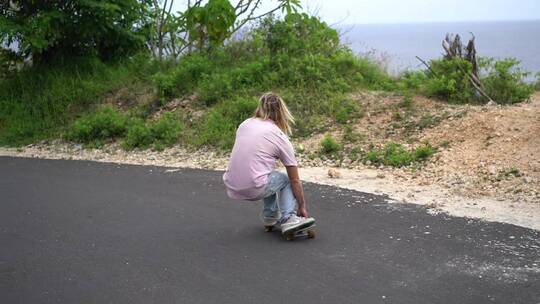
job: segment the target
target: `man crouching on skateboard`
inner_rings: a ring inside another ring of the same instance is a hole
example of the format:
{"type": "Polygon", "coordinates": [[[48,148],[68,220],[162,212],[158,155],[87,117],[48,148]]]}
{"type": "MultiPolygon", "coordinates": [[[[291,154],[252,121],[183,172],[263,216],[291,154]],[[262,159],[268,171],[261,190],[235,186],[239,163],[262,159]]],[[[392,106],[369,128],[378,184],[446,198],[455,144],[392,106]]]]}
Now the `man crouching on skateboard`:
{"type": "Polygon", "coordinates": [[[267,93],[260,98],[258,107],[255,112],[253,117],[246,120],[238,127],[234,146],[232,151],[228,168],[223,177],[228,196],[233,199],[254,201],[263,199],[264,205],[261,218],[265,227],[278,227],[284,234],[311,226],[316,221],[308,216],[302,185],[299,177],[298,166],[292,145],[288,137],[291,133],[290,123],[294,123],[294,119],[283,100],[277,94],[267,93]],[[287,175],[275,170],[276,162],[279,159],[287,169],[287,175]]]}

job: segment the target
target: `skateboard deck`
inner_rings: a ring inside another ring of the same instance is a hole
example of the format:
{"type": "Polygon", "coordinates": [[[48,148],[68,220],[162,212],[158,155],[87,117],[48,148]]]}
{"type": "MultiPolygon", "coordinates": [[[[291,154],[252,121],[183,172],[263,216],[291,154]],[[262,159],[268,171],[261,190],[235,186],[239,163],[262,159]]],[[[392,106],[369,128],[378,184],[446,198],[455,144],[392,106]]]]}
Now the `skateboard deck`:
{"type": "MultiPolygon", "coordinates": [[[[315,232],[313,228],[316,226],[314,222],[313,224],[307,227],[302,228],[285,233],[283,235],[287,241],[292,241],[297,238],[304,237],[311,239],[315,237],[315,232]]],[[[265,231],[267,232],[271,232],[274,230],[274,226],[265,226],[265,231]]]]}

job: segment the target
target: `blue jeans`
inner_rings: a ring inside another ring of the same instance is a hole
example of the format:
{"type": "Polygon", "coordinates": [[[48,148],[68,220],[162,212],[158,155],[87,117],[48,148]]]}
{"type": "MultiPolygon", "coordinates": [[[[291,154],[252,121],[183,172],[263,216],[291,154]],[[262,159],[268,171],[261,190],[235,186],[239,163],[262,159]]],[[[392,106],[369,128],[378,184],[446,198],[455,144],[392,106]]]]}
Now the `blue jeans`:
{"type": "Polygon", "coordinates": [[[268,177],[268,181],[263,193],[259,198],[263,200],[264,204],[262,215],[264,218],[271,219],[277,219],[280,224],[287,220],[291,215],[296,214],[296,205],[297,203],[290,184],[288,175],[277,171],[273,171],[268,177]]]}

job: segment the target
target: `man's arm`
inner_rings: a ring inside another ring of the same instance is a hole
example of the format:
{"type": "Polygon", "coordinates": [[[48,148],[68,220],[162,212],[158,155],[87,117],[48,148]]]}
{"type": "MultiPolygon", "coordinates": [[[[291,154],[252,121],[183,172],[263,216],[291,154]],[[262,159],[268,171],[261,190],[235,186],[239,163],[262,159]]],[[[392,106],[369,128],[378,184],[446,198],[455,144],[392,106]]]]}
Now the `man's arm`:
{"type": "Polygon", "coordinates": [[[303,217],[308,217],[306,206],[302,184],[299,175],[298,166],[286,166],[287,173],[290,181],[293,193],[297,201],[298,205],[298,209],[297,214],[303,217]]]}

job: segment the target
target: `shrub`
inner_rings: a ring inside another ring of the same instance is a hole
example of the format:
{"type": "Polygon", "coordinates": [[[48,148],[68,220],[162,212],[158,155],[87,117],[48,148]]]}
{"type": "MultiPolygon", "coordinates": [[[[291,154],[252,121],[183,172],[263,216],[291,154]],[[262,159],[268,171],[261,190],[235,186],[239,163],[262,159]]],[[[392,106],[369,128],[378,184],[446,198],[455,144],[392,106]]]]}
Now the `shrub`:
{"type": "Polygon", "coordinates": [[[237,126],[252,115],[257,106],[257,101],[252,98],[241,97],[229,102],[222,102],[217,105],[207,113],[197,127],[197,136],[194,140],[194,144],[198,146],[208,145],[224,149],[229,149],[233,146],[235,138],[235,133],[237,126]]]}
{"type": "Polygon", "coordinates": [[[428,78],[425,87],[425,93],[431,97],[436,97],[453,102],[462,103],[470,102],[473,98],[473,88],[467,75],[472,71],[472,66],[470,62],[460,58],[455,58],[453,59],[449,59],[431,60],[430,65],[433,74],[428,78]]]}
{"type": "Polygon", "coordinates": [[[179,120],[174,114],[170,113],[165,113],[161,118],[150,127],[150,132],[154,142],[158,147],[164,146],[166,147],[174,145],[178,140],[182,130],[182,126],[179,120]]]}
{"type": "Polygon", "coordinates": [[[406,166],[410,164],[414,161],[414,157],[412,153],[408,152],[402,145],[395,143],[391,142],[386,145],[383,151],[382,155],[383,159],[382,160],[383,164],[398,167],[406,166]]]}
{"type": "Polygon", "coordinates": [[[382,164],[395,167],[401,167],[410,165],[415,162],[419,162],[425,160],[435,153],[433,147],[428,143],[409,151],[402,145],[394,142],[389,142],[381,149],[371,149],[364,157],[364,161],[369,161],[374,164],[382,164]]]}
{"type": "Polygon", "coordinates": [[[142,148],[147,148],[153,145],[156,150],[161,150],[166,147],[174,145],[178,140],[182,129],[177,117],[171,113],[165,113],[160,119],[152,124],[148,125],[141,119],[132,119],[129,124],[127,133],[123,144],[125,149],[142,148]]]}
{"type": "Polygon", "coordinates": [[[225,98],[229,96],[233,93],[234,88],[233,87],[232,80],[230,75],[226,73],[217,73],[210,75],[205,75],[201,80],[198,87],[198,94],[203,101],[204,101],[206,105],[212,105],[225,98]]]}
{"type": "Polygon", "coordinates": [[[73,141],[84,143],[99,142],[105,140],[123,136],[126,131],[126,125],[127,119],[125,115],[118,112],[109,106],[105,106],[97,111],[86,115],[76,120],[66,135],[66,139],[73,141]]]}
{"type": "Polygon", "coordinates": [[[379,162],[379,153],[377,150],[373,150],[373,149],[366,153],[365,158],[364,156],[365,161],[368,161],[374,164],[379,162]]]}
{"type": "Polygon", "coordinates": [[[420,91],[426,82],[428,78],[425,71],[406,71],[400,76],[398,86],[400,90],[405,91],[420,91]]]}
{"type": "Polygon", "coordinates": [[[88,110],[89,106],[99,102],[106,93],[117,88],[124,83],[137,83],[143,80],[137,75],[136,69],[145,69],[141,62],[137,68],[131,59],[118,64],[105,64],[94,58],[73,58],[50,66],[38,65],[21,70],[0,82],[0,145],[23,145],[37,140],[56,136],[72,122],[73,117],[82,112],[88,110]]]}
{"type": "Polygon", "coordinates": [[[500,104],[511,104],[523,101],[529,98],[534,91],[534,86],[523,81],[530,73],[522,72],[519,66],[519,61],[512,58],[496,61],[492,59],[485,59],[480,62],[486,71],[487,75],[482,78],[482,82],[485,87],[487,95],[500,104]]]}
{"type": "Polygon", "coordinates": [[[213,63],[208,54],[202,53],[194,53],[183,57],[179,64],[169,72],[156,74],[154,78],[154,82],[157,88],[159,95],[163,98],[170,98],[179,95],[186,94],[192,91],[196,88],[199,81],[203,75],[208,75],[212,73],[215,68],[213,63]]]}
{"type": "Polygon", "coordinates": [[[150,130],[142,119],[133,119],[130,123],[127,130],[127,134],[124,140],[123,145],[125,149],[130,150],[134,148],[147,148],[152,144],[153,140],[152,135],[150,130]]]}
{"type": "Polygon", "coordinates": [[[284,20],[277,20],[272,17],[267,18],[261,22],[260,27],[255,31],[263,40],[272,55],[285,54],[292,57],[306,54],[316,54],[329,55],[334,53],[339,46],[339,37],[337,31],[333,29],[316,17],[312,17],[306,14],[288,14],[284,20]]]}
{"type": "Polygon", "coordinates": [[[425,143],[424,145],[417,147],[414,151],[414,158],[416,161],[423,160],[427,159],[428,158],[435,153],[435,151],[433,147],[428,143],[425,143]]]}
{"type": "Polygon", "coordinates": [[[324,131],[330,123],[326,117],[330,116],[340,123],[345,123],[363,114],[357,103],[347,98],[345,94],[358,87],[381,89],[392,89],[394,81],[375,63],[367,58],[358,57],[349,49],[340,45],[337,32],[319,19],[302,14],[290,14],[282,20],[271,18],[265,19],[253,30],[245,34],[241,40],[230,42],[224,47],[183,57],[177,67],[154,78],[160,96],[164,99],[195,92],[207,106],[218,108],[204,117],[210,123],[224,120],[224,125],[211,127],[206,130],[205,136],[212,137],[210,129],[229,128],[228,119],[223,116],[221,105],[248,96],[258,97],[261,92],[271,89],[281,92],[297,119],[295,134],[303,136],[319,131],[324,131]]]}
{"type": "Polygon", "coordinates": [[[323,153],[328,154],[332,154],[341,150],[341,146],[337,142],[332,136],[328,134],[328,135],[325,136],[321,142],[322,150],[323,153]]]}
{"type": "MultiPolygon", "coordinates": [[[[470,75],[472,71],[472,64],[466,60],[461,58],[445,59],[430,60],[430,69],[424,73],[420,72],[407,72],[401,78],[399,84],[399,88],[406,90],[419,91],[431,97],[437,97],[452,102],[460,103],[481,102],[485,102],[486,98],[476,90],[476,89],[471,83],[470,75]]],[[[479,77],[484,87],[484,92],[498,103],[503,104],[510,104],[520,102],[529,98],[534,91],[534,85],[528,84],[525,80],[530,74],[522,71],[519,67],[519,61],[511,58],[497,61],[487,58],[481,58],[479,61],[480,76],[479,77]]]]}

